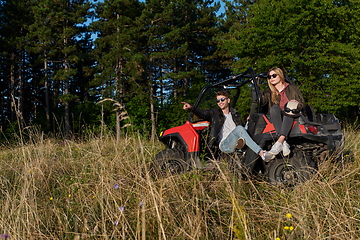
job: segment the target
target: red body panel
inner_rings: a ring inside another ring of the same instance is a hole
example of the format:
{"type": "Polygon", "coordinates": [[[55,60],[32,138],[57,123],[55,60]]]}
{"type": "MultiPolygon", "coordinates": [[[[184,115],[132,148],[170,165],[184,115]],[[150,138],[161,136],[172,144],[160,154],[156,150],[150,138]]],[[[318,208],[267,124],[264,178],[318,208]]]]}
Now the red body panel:
{"type": "Polygon", "coordinates": [[[301,132],[301,133],[306,134],[307,132],[305,126],[306,125],[303,125],[299,124],[299,128],[301,132]]]}
{"type": "MultiPolygon", "coordinates": [[[[267,134],[275,133],[276,130],[275,130],[274,126],[264,114],[263,117],[263,118],[266,123],[266,125],[262,133],[269,133],[267,134]]],[[[292,130],[297,124],[299,128],[300,132],[305,134],[307,133],[305,125],[299,124],[298,124],[295,120],[292,125],[292,130]]]]}
{"type": "Polygon", "coordinates": [[[274,133],[275,131],[274,125],[273,125],[265,115],[263,115],[262,114],[264,121],[265,119],[266,125],[262,133],[274,133]]]}
{"type": "Polygon", "coordinates": [[[209,122],[204,121],[193,124],[188,121],[186,121],[184,125],[183,125],[166,130],[163,132],[162,137],[164,137],[167,135],[176,134],[174,133],[181,135],[181,136],[187,145],[188,149],[188,152],[195,152],[200,150],[200,139],[199,134],[196,130],[202,130],[209,126],[209,122]]]}

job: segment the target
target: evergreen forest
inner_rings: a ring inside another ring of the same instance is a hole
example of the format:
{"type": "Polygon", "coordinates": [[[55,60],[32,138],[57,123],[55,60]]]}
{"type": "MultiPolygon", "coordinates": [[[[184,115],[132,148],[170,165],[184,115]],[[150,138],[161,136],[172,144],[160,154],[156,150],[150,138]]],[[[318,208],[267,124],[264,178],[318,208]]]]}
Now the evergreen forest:
{"type": "MultiPolygon", "coordinates": [[[[130,129],[141,132],[144,136],[154,139],[161,130],[184,123],[188,113],[182,109],[181,101],[194,103],[199,92],[206,85],[217,82],[252,67],[257,73],[266,72],[273,67],[281,67],[301,90],[306,101],[318,112],[332,112],[343,122],[354,123],[359,115],[360,77],[360,0],[239,0],[218,2],[213,0],[106,0],[100,1],[78,0],[0,0],[0,108],[1,142],[11,141],[12,137],[32,127],[37,127],[44,133],[67,138],[81,137],[88,132],[100,132],[104,127],[117,133],[119,138],[130,129]]],[[[245,117],[248,109],[238,109],[245,117]]]]}

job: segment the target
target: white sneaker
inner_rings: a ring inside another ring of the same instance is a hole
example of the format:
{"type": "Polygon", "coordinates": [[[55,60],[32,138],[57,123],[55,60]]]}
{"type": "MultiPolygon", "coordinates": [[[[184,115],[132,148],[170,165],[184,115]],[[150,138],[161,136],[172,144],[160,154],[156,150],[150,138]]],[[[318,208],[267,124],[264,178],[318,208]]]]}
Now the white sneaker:
{"type": "Polygon", "coordinates": [[[291,151],[290,150],[290,145],[285,141],[284,140],[283,147],[283,154],[284,156],[288,156],[289,155],[291,151]]]}
{"type": "Polygon", "coordinates": [[[283,152],[283,144],[279,142],[276,142],[272,147],[269,152],[270,153],[274,155],[276,155],[280,153],[282,150],[283,152]]]}
{"type": "Polygon", "coordinates": [[[276,156],[267,151],[264,151],[261,157],[263,161],[267,162],[271,162],[269,161],[275,158],[275,157],[276,156]]]}

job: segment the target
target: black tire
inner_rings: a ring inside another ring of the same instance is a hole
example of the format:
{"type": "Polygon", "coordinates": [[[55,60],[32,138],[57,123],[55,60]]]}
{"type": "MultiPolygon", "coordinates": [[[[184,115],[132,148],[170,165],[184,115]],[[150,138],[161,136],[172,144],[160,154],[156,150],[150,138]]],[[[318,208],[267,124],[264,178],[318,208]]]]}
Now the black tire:
{"type": "Polygon", "coordinates": [[[280,154],[273,160],[267,164],[266,169],[266,176],[268,180],[271,184],[280,186],[291,187],[303,183],[311,178],[315,174],[316,170],[316,165],[312,158],[305,155],[301,150],[297,150],[292,152],[291,157],[284,157],[280,154]]]}
{"type": "Polygon", "coordinates": [[[154,160],[152,164],[151,163],[150,172],[152,177],[157,178],[181,174],[186,172],[190,170],[190,165],[185,161],[184,154],[181,150],[177,149],[165,149],[156,155],[154,160]]]}

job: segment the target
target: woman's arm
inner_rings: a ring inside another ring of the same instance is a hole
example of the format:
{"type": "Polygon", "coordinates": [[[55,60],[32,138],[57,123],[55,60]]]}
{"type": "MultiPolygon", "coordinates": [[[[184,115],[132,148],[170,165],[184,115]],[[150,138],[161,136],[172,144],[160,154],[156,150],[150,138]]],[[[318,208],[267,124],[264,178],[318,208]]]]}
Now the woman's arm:
{"type": "Polygon", "coordinates": [[[305,102],[301,92],[299,88],[295,85],[290,85],[289,88],[289,92],[285,94],[287,95],[289,100],[295,100],[299,102],[301,108],[304,108],[305,104],[305,102]]]}

